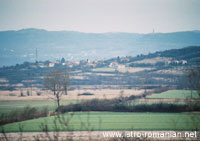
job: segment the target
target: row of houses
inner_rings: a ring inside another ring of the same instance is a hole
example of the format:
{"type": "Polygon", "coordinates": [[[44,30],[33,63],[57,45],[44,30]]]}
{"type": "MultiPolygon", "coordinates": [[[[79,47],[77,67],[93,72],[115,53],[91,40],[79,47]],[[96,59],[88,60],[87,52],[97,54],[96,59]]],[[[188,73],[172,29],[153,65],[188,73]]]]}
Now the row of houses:
{"type": "Polygon", "coordinates": [[[111,62],[109,65],[110,68],[125,68],[126,66],[127,65],[120,64],[117,62],[111,62]]]}
{"type": "Polygon", "coordinates": [[[186,60],[171,60],[166,62],[168,63],[166,64],[180,64],[184,65],[188,63],[187,62],[186,60]]]}
{"type": "MultiPolygon", "coordinates": [[[[92,60],[84,60],[72,62],[66,61],[68,62],[64,61],[61,61],[57,60],[55,61],[50,61],[52,62],[48,61],[44,62],[40,61],[42,62],[37,62],[37,64],[32,63],[32,67],[38,67],[38,66],[42,68],[49,67],[55,67],[55,65],[69,66],[67,67],[71,68],[75,66],[77,66],[81,64],[84,67],[96,67],[98,63],[99,64],[105,64],[104,61],[92,60]]],[[[127,63],[118,63],[118,61],[114,61],[109,64],[110,69],[111,68],[125,68],[128,66],[124,65],[127,63]]],[[[165,63],[169,65],[172,64],[180,64],[184,65],[188,63],[186,60],[170,60],[166,62],[165,63]]],[[[120,57],[120,62],[126,61],[125,62],[129,61],[129,58],[123,57],[121,59],[120,57]]]]}
{"type": "MultiPolygon", "coordinates": [[[[68,62],[62,62],[58,60],[54,61],[52,61],[47,63],[43,62],[38,62],[37,65],[38,66],[42,68],[49,67],[53,67],[57,65],[67,66],[71,68],[74,66],[77,66],[81,64],[84,64],[84,66],[89,66],[87,67],[93,66],[91,67],[96,67],[96,66],[98,62],[97,60],[88,60],[86,61],[84,60],[72,62],[66,61],[68,62]]],[[[36,63],[35,66],[36,68],[36,63]]]]}
{"type": "MultiPolygon", "coordinates": [[[[175,64],[183,65],[187,64],[187,61],[185,60],[169,60],[171,61],[167,61],[166,64],[170,65],[175,64]]],[[[120,64],[116,61],[112,62],[109,64],[110,69],[111,68],[126,68],[127,66],[128,65],[120,64]]]]}

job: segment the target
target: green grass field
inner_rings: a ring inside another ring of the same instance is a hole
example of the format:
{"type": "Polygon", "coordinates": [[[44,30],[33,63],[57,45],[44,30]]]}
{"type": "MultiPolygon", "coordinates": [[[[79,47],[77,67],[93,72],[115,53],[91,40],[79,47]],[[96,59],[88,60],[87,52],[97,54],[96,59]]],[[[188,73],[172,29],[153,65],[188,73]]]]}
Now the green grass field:
{"type": "MultiPolygon", "coordinates": [[[[40,108],[47,107],[48,107],[48,110],[53,111],[51,110],[55,110],[57,106],[56,105],[55,101],[53,100],[35,100],[29,101],[25,100],[27,101],[1,101],[0,104],[0,114],[3,113],[8,113],[13,110],[18,109],[22,109],[27,106],[40,108]]],[[[71,103],[75,103],[78,101],[74,100],[61,100],[61,105],[66,105],[71,103]]]]}
{"type": "Polygon", "coordinates": [[[183,105],[188,104],[185,102],[163,102],[159,101],[155,102],[151,101],[153,102],[137,102],[136,100],[136,103],[133,99],[133,101],[128,101],[127,104],[129,106],[142,105],[146,104],[147,105],[158,104],[163,103],[170,104],[183,105]]]}
{"type": "MultiPolygon", "coordinates": [[[[19,132],[19,125],[25,128],[22,130],[25,132],[31,132],[42,131],[40,127],[46,122],[48,126],[49,131],[55,131],[55,122],[60,131],[66,131],[71,130],[75,131],[102,130],[154,130],[193,130],[195,125],[200,129],[200,114],[174,113],[133,113],[111,112],[89,112],[91,113],[83,112],[79,112],[75,113],[71,119],[68,123],[69,123],[67,127],[60,123],[58,119],[54,116],[49,117],[30,120],[16,123],[8,124],[4,126],[5,132],[19,132]],[[195,117],[195,121],[191,116],[195,117]]],[[[63,115],[65,120],[70,119],[71,112],[63,115]]]]}
{"type": "MultiPolygon", "coordinates": [[[[159,94],[154,94],[147,97],[148,98],[179,98],[184,99],[189,98],[191,97],[191,91],[189,90],[168,90],[170,91],[163,92],[159,94]]],[[[192,98],[199,98],[198,92],[197,91],[193,91],[192,94],[193,92],[192,98]]]]}

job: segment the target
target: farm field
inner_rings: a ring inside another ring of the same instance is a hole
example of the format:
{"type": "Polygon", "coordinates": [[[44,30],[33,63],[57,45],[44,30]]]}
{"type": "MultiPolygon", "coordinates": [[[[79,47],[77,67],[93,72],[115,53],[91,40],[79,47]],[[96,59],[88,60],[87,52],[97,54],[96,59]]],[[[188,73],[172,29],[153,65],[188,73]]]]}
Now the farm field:
{"type": "MultiPolygon", "coordinates": [[[[96,86],[85,86],[85,88],[68,91],[68,95],[64,95],[62,96],[62,100],[75,100],[92,99],[96,98],[101,99],[107,98],[110,99],[118,97],[123,91],[123,94],[124,96],[139,95],[143,93],[145,91],[141,89],[140,90],[134,89],[117,89],[116,87],[112,89],[110,88],[96,88],[96,86]],[[85,93],[90,93],[94,95],[90,95],[84,96],[86,95],[79,95],[85,93]]],[[[31,96],[25,96],[21,97],[20,94],[20,90],[16,90],[11,92],[9,91],[0,91],[0,101],[16,101],[26,101],[39,100],[37,101],[46,100],[52,100],[53,97],[54,99],[53,93],[50,91],[40,91],[41,93],[40,97],[39,95],[38,97],[35,93],[37,90],[38,89],[34,90],[34,94],[31,96]],[[13,93],[17,95],[14,96],[11,96],[9,95],[13,93]]]]}
{"type": "MultiPolygon", "coordinates": [[[[9,92],[0,91],[1,98],[0,103],[0,114],[3,113],[8,113],[13,110],[17,109],[21,109],[27,106],[34,107],[40,107],[38,108],[48,107],[48,110],[52,111],[53,110],[57,107],[55,102],[53,99],[49,99],[49,96],[45,95],[39,96],[27,96],[23,97],[15,96],[7,96],[9,95],[3,96],[9,92]]],[[[104,98],[110,99],[114,98],[119,97],[119,95],[122,90],[120,89],[99,89],[95,90],[88,89],[84,90],[78,90],[70,91],[68,95],[63,95],[60,105],[66,105],[71,103],[75,103],[83,100],[87,100],[96,98],[101,99],[106,99],[104,98]],[[80,95],[79,97],[79,94],[83,94],[84,93],[91,93],[94,95],[80,95]]],[[[139,95],[143,93],[143,90],[139,90],[123,89],[124,95],[124,96],[128,96],[132,95],[133,92],[134,94],[135,95],[139,95]]]]}
{"type": "MultiPolygon", "coordinates": [[[[169,99],[167,98],[171,99],[169,98],[173,99],[177,98],[178,99],[186,99],[191,97],[191,91],[189,90],[171,90],[157,94],[154,94],[147,97],[148,98],[162,98],[169,99]]],[[[196,91],[192,91],[193,95],[192,94],[192,98],[199,98],[198,92],[196,91]]]]}
{"type": "Polygon", "coordinates": [[[194,117],[198,120],[196,121],[200,120],[200,115],[195,113],[191,114],[185,113],[133,113],[113,112],[77,112],[72,117],[72,113],[68,113],[63,115],[65,119],[69,121],[67,127],[63,126],[63,122],[61,125],[57,117],[55,116],[30,120],[5,125],[4,128],[6,132],[19,132],[19,125],[23,127],[23,132],[42,132],[41,127],[42,123],[47,123],[48,127],[48,131],[55,131],[55,122],[60,132],[61,131],[89,131],[87,130],[93,131],[122,130],[147,130],[145,131],[154,130],[192,130],[197,127],[200,128],[199,122],[194,123],[195,121],[190,117],[194,117]]]}
{"type": "MultiPolygon", "coordinates": [[[[50,111],[55,110],[56,106],[56,104],[54,100],[10,100],[8,101],[0,101],[0,114],[3,113],[8,113],[13,110],[17,109],[21,109],[27,106],[34,107],[40,107],[38,108],[48,107],[49,112],[50,111]]],[[[174,103],[174,101],[173,99],[177,98],[181,99],[186,99],[184,98],[190,97],[190,91],[188,90],[172,90],[164,92],[163,92],[159,94],[154,94],[147,97],[147,99],[143,99],[130,101],[127,103],[132,105],[135,104],[146,104],[161,103],[159,102],[166,103],[174,103]]],[[[71,103],[75,103],[81,101],[81,99],[77,100],[70,99],[68,100],[61,100],[61,105],[66,105],[71,103]]],[[[195,91],[193,91],[193,98],[197,98],[198,97],[198,93],[195,91]]],[[[185,102],[184,100],[182,101],[176,101],[176,104],[185,104],[185,102]]],[[[88,99],[91,96],[82,96],[80,97],[85,97],[84,100],[88,99]]],[[[99,90],[99,94],[95,94],[97,95],[101,94],[99,90]]],[[[103,93],[103,90],[102,91],[103,93]]]]}

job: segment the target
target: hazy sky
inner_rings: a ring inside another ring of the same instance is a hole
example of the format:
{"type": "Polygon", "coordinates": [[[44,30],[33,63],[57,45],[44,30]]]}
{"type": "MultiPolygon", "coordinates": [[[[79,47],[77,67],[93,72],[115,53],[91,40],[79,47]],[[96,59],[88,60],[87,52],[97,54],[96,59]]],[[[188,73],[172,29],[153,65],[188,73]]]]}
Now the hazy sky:
{"type": "Polygon", "coordinates": [[[71,30],[85,32],[127,32],[148,33],[153,31],[154,28],[156,32],[169,32],[191,30],[200,30],[200,0],[0,0],[0,30],[15,30],[25,28],[37,28],[51,30],[71,30]]]}

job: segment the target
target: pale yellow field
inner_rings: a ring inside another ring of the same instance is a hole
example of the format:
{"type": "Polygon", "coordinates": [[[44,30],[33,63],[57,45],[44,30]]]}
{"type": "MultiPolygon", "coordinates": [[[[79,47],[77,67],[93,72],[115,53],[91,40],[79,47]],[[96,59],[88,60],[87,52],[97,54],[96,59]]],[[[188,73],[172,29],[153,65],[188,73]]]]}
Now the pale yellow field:
{"type": "Polygon", "coordinates": [[[125,68],[118,68],[118,71],[123,73],[128,72],[133,73],[147,70],[151,70],[154,68],[140,67],[129,67],[125,68]]]}
{"type": "Polygon", "coordinates": [[[161,70],[155,72],[157,73],[166,74],[172,74],[179,75],[183,75],[184,74],[184,70],[180,68],[178,68],[176,69],[161,70]]]}
{"type": "MultiPolygon", "coordinates": [[[[145,92],[143,91],[145,90],[141,90],[123,89],[79,89],[81,90],[76,90],[68,91],[68,95],[63,95],[62,98],[64,100],[75,100],[80,99],[78,100],[87,99],[92,99],[94,98],[103,99],[105,98],[110,99],[118,97],[121,95],[125,96],[125,97],[133,95],[139,95],[145,92]],[[83,95],[79,96],[79,94],[85,93],[87,93],[85,92],[95,94],[93,95],[83,95]]],[[[32,96],[25,96],[21,97],[20,94],[21,93],[20,90],[10,91],[0,91],[0,101],[11,100],[45,100],[54,98],[53,93],[50,91],[45,90],[41,90],[40,89],[41,95],[39,96],[38,97],[36,93],[40,90],[33,89],[32,94],[32,96]]],[[[24,95],[26,95],[26,91],[25,89],[21,90],[23,91],[24,95]]]]}
{"type": "Polygon", "coordinates": [[[155,57],[157,58],[148,59],[144,59],[140,61],[136,61],[133,63],[141,64],[139,63],[148,64],[155,64],[159,62],[166,62],[171,60],[171,58],[163,57],[155,57]]]}
{"type": "Polygon", "coordinates": [[[108,72],[114,72],[116,70],[113,68],[95,68],[97,69],[92,69],[93,72],[99,71],[108,72]]]}
{"type": "Polygon", "coordinates": [[[95,75],[102,76],[115,76],[115,74],[105,73],[95,73],[95,75]]]}
{"type": "Polygon", "coordinates": [[[4,82],[4,83],[9,81],[3,78],[0,78],[0,82],[4,82]]]}
{"type": "Polygon", "coordinates": [[[77,76],[79,75],[75,76],[71,76],[71,79],[85,79],[85,77],[81,76],[77,76]]]}

